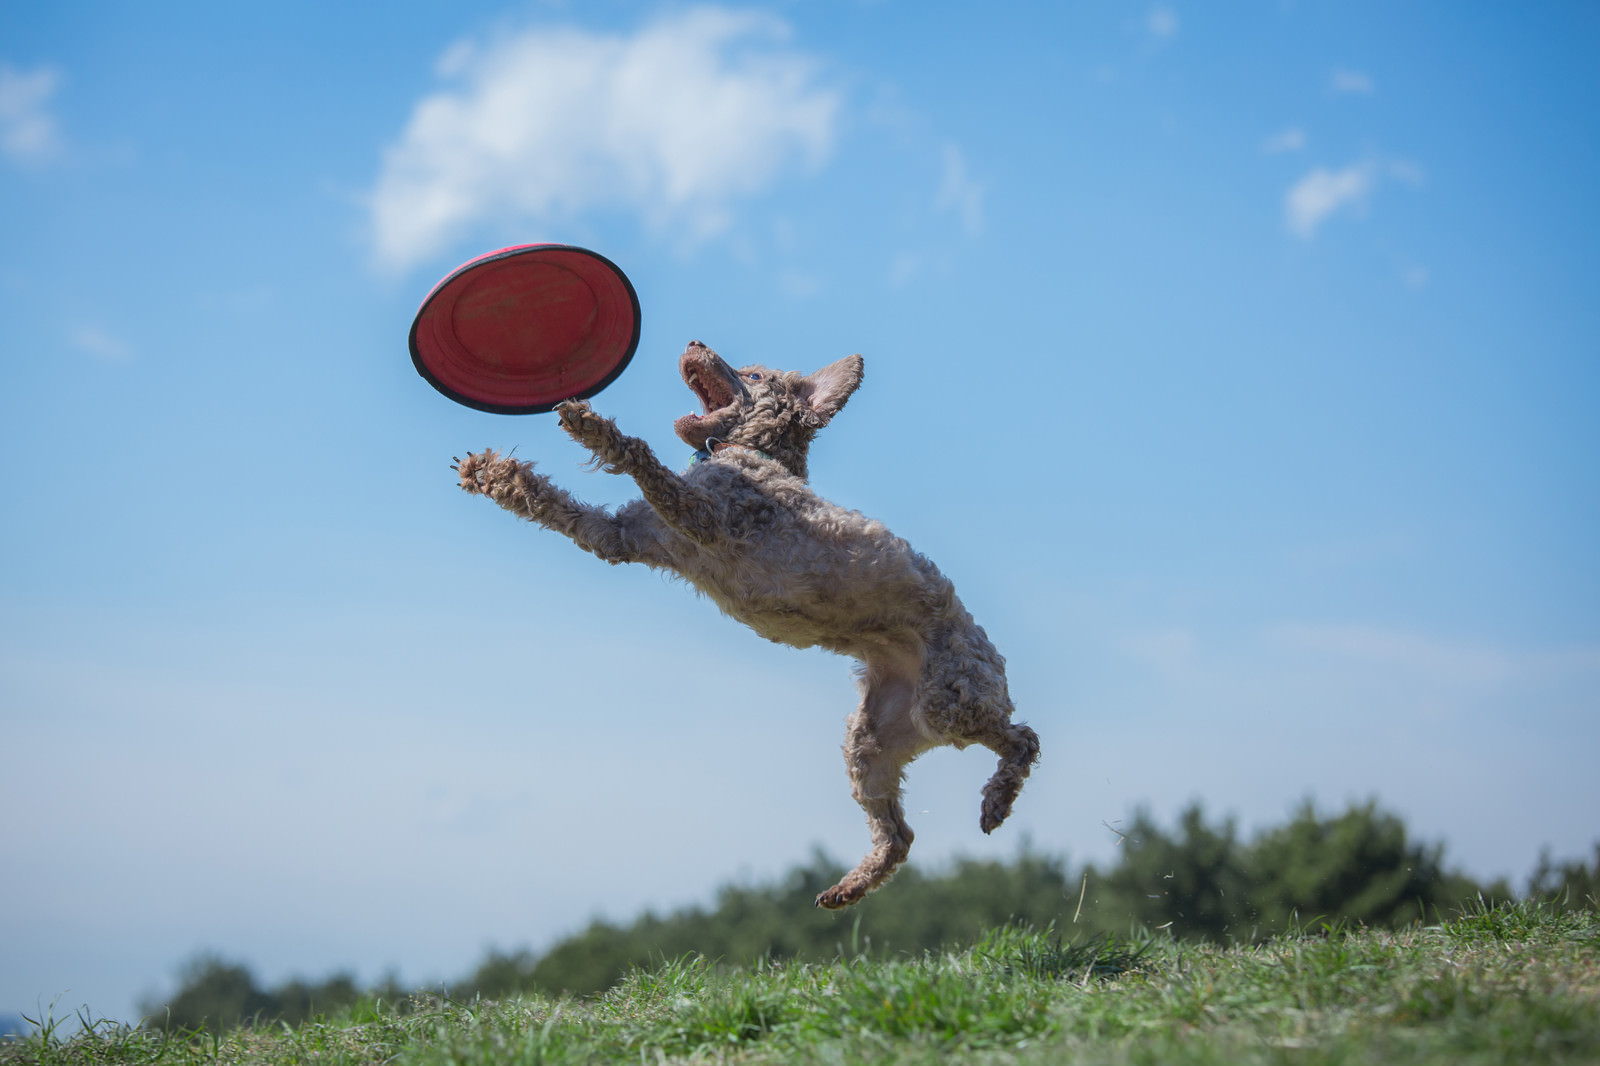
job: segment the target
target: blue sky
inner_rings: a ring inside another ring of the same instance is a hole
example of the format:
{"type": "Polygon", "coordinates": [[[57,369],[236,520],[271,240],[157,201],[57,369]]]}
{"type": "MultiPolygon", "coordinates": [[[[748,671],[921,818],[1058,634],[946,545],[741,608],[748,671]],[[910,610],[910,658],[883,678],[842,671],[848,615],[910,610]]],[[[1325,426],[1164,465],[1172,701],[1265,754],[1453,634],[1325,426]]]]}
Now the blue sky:
{"type": "Polygon", "coordinates": [[[629,484],[588,471],[549,415],[509,419],[451,405],[414,374],[404,342],[417,303],[460,260],[512,243],[546,239],[594,247],[628,271],[644,310],[635,362],[595,403],[674,462],[688,459],[670,423],[694,405],[674,361],[690,337],[742,361],[808,370],[859,350],[867,383],[812,452],[817,490],[881,519],[938,562],[1010,661],[1013,694],[1045,753],[1011,823],[988,839],[975,826],[986,755],[937,751],[912,767],[908,801],[919,860],[1012,855],[1023,840],[1078,861],[1112,856],[1111,824],[1142,803],[1164,821],[1195,797],[1248,828],[1281,821],[1304,796],[1331,810],[1373,796],[1474,875],[1525,877],[1542,847],[1575,857],[1600,836],[1600,482],[1600,141],[1593,5],[1284,2],[965,5],[839,2],[754,6],[456,3],[383,6],[65,3],[0,10],[0,448],[0,718],[9,758],[0,780],[0,1012],[59,1002],[125,1018],[197,948],[248,960],[266,980],[346,969],[421,981],[465,974],[489,945],[540,947],[591,919],[704,901],[720,882],[774,875],[820,847],[852,861],[867,845],[837,751],[854,693],[846,661],[765,644],[680,585],[641,569],[612,568],[451,488],[450,455],[510,445],[588,500],[618,503],[629,484]]]}

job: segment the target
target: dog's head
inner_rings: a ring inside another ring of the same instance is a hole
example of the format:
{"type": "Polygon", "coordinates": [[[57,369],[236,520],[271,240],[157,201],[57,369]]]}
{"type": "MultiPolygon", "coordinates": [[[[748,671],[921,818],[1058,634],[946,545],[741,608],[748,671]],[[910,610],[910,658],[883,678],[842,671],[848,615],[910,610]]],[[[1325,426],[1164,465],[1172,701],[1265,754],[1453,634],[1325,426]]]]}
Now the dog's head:
{"type": "Polygon", "coordinates": [[[844,405],[863,380],[863,361],[860,355],[850,355],[809,375],[752,365],[735,370],[701,342],[692,340],[680,358],[680,371],[686,383],[697,394],[705,410],[675,420],[675,434],[692,447],[703,450],[717,444],[742,445],[767,453],[799,476],[806,477],[806,457],[812,438],[844,405]]]}

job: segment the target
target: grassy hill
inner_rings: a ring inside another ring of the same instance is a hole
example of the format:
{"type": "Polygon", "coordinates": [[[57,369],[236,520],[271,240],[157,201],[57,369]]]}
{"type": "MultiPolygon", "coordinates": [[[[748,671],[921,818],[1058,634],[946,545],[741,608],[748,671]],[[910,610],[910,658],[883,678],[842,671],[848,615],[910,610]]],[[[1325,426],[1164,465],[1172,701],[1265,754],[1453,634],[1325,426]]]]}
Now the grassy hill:
{"type": "Polygon", "coordinates": [[[840,1063],[1392,1063],[1592,1063],[1600,1060],[1600,912],[1532,902],[1483,907],[1438,925],[1386,930],[1320,926],[1246,946],[1186,943],[1163,935],[1129,944],[1101,938],[1073,946],[1048,933],[1003,925],[964,949],[889,958],[845,954],[829,962],[769,961],[728,969],[687,957],[636,970],[605,993],[585,1000],[537,995],[465,1002],[423,997],[396,1004],[369,1000],[335,1015],[296,1025],[248,1025],[220,1034],[139,1029],[93,1020],[70,1038],[49,1018],[32,1037],[0,1043],[0,1064],[405,1063],[420,1066],[621,1062],[840,1063]]]}

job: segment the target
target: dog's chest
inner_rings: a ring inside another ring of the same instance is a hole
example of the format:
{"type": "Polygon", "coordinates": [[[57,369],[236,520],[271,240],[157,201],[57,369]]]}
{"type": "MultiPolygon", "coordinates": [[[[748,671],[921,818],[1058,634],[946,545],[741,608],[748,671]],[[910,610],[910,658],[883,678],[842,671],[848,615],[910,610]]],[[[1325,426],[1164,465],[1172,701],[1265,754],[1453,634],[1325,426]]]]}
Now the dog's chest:
{"type": "Polygon", "coordinates": [[[769,639],[798,647],[820,645],[845,652],[874,634],[902,629],[908,617],[920,614],[928,600],[930,583],[943,582],[935,569],[880,523],[819,498],[797,481],[770,493],[757,493],[748,482],[740,486],[746,495],[730,503],[729,529],[709,542],[685,546],[678,571],[726,612],[769,639]]]}

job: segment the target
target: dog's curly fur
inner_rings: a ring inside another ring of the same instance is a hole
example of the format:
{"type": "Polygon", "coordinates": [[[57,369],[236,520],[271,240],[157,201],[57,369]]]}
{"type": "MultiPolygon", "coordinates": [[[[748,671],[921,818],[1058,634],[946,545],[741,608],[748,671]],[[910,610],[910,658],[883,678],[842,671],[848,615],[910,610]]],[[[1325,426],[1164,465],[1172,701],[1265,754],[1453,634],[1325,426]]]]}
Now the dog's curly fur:
{"type": "Polygon", "coordinates": [[[681,475],[665,467],[643,440],[625,435],[581,400],[559,405],[560,426],[590,451],[601,469],[633,477],[644,497],[611,511],[581,503],[524,462],[486,450],[456,462],[461,487],[568,538],[608,563],[638,562],[682,576],[730,615],[773,641],[800,647],[819,646],[858,659],[862,702],[849,719],[844,751],[854,797],[866,812],[874,846],[857,867],[815,899],[819,906],[841,909],[881,885],[906,858],[914,836],[900,803],[904,768],[917,755],[936,746],[981,744],[999,755],[998,770],[983,788],[980,827],[987,834],[1003,822],[1039,753],[1038,737],[1028,726],[1013,722],[1003,659],[960,602],[950,581],[928,560],[878,522],[820,499],[807,485],[807,454],[813,435],[843,407],[863,379],[862,357],[850,356],[807,376],[752,365],[736,370],[696,340],[679,359],[684,380],[700,396],[705,412],[678,419],[674,430],[703,457],[681,475]]]}

